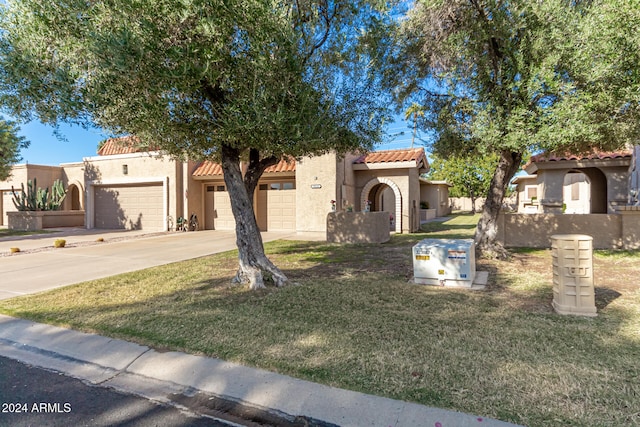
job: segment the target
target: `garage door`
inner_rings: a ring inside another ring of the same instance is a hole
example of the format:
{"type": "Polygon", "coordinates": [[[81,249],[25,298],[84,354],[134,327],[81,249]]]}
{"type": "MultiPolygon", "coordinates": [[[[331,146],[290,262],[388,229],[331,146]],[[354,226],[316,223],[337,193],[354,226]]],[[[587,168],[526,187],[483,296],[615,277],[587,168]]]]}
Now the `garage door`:
{"type": "Polygon", "coordinates": [[[271,231],[290,231],[296,229],[295,197],[296,189],[288,189],[286,190],[270,190],[266,191],[267,195],[267,229],[271,231]]]}
{"type": "Polygon", "coordinates": [[[235,220],[232,212],[229,194],[223,186],[218,186],[213,194],[213,205],[214,229],[219,230],[235,230],[235,220]]]}
{"type": "Polygon", "coordinates": [[[7,225],[8,221],[7,212],[12,212],[17,210],[13,202],[13,196],[11,191],[0,191],[0,225],[7,225]]]}
{"type": "Polygon", "coordinates": [[[160,231],[164,230],[163,188],[162,184],[145,184],[147,185],[99,186],[94,187],[94,227],[110,229],[138,229],[154,231],[160,231]]]}

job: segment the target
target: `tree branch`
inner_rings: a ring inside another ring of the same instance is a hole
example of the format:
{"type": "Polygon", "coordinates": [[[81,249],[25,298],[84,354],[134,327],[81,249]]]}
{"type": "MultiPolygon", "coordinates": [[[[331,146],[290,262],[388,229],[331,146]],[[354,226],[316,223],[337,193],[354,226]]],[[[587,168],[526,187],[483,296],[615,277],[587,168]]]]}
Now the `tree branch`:
{"type": "Polygon", "coordinates": [[[278,158],[273,155],[260,159],[260,153],[258,149],[252,148],[249,151],[249,162],[247,170],[244,177],[244,184],[248,194],[252,197],[258,182],[265,170],[270,166],[277,164],[278,158]]]}

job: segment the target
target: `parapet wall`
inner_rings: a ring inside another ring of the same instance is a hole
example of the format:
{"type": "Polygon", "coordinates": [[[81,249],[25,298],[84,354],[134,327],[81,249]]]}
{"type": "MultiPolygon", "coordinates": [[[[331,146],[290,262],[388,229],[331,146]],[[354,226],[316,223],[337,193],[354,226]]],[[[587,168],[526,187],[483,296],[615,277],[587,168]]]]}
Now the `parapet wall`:
{"type": "Polygon", "coordinates": [[[334,243],[381,243],[389,241],[390,237],[390,216],[389,212],[330,212],[327,217],[327,242],[334,243]]]}
{"type": "Polygon", "coordinates": [[[593,247],[597,249],[640,249],[640,208],[626,210],[625,208],[619,210],[617,214],[500,214],[498,221],[498,240],[502,242],[505,247],[520,247],[549,248],[551,244],[551,234],[585,234],[593,237],[593,247]]]}
{"type": "Polygon", "coordinates": [[[11,230],[33,231],[45,228],[70,227],[84,227],[85,212],[77,210],[66,211],[23,211],[7,212],[8,222],[8,228],[11,230]]]}

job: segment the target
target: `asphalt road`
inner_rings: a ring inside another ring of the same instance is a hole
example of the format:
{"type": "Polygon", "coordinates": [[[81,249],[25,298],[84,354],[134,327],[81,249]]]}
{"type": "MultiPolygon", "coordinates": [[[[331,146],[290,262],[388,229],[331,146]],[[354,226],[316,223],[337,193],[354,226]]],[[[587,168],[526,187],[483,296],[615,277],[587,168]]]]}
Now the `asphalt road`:
{"type": "Polygon", "coordinates": [[[89,426],[93,427],[108,426],[146,427],[229,426],[229,424],[218,422],[210,418],[196,417],[185,413],[173,407],[164,406],[136,396],[127,395],[107,388],[87,385],[76,379],[38,368],[28,366],[11,359],[0,357],[0,426],[22,427],[39,426],[89,426]]]}

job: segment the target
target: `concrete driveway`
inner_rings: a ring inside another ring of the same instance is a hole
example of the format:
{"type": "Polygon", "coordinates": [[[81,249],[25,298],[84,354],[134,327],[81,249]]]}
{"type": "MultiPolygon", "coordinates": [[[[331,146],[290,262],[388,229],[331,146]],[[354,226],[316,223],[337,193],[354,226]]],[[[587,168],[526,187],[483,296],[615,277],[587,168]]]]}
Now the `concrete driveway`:
{"type": "MultiPolygon", "coordinates": [[[[59,287],[169,263],[195,258],[226,251],[236,248],[234,231],[215,231],[211,230],[195,232],[146,235],[136,232],[129,233],[90,230],[76,234],[72,232],[20,237],[0,240],[0,253],[7,253],[10,247],[18,247],[29,252],[0,257],[0,300],[52,289],[59,287]],[[55,238],[65,238],[68,244],[77,246],[57,249],[51,247],[55,238]],[[107,242],[99,243],[95,239],[103,236],[107,242]]],[[[262,234],[264,242],[285,238],[297,239],[296,233],[286,232],[266,232],[262,234]]]]}

